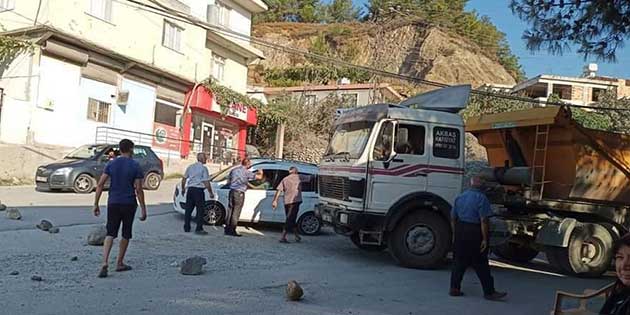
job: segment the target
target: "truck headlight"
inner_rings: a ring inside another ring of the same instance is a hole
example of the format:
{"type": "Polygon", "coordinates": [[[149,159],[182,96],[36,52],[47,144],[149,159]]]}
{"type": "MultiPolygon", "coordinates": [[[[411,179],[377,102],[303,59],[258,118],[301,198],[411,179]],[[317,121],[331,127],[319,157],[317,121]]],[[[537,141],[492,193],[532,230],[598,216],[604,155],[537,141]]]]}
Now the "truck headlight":
{"type": "Polygon", "coordinates": [[[69,174],[72,170],[73,169],[69,167],[66,167],[58,169],[53,172],[53,175],[61,175],[65,176],[69,174]]]}

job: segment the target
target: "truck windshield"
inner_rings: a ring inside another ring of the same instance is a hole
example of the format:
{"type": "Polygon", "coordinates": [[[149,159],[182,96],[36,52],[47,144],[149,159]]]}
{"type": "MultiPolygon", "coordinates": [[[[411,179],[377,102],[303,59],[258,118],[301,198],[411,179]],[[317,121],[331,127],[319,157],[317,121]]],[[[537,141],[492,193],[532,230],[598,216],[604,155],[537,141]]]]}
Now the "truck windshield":
{"type": "Polygon", "coordinates": [[[370,135],[374,122],[360,121],[358,122],[352,122],[339,125],[336,127],[325,156],[344,155],[349,158],[358,158],[363,151],[370,135]]]}

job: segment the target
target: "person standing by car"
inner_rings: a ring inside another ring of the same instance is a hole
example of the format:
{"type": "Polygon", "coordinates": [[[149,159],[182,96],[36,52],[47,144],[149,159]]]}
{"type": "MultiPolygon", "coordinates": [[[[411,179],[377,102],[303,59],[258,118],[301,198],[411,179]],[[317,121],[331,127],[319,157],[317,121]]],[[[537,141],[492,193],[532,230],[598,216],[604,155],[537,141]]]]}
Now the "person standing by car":
{"type": "Polygon", "coordinates": [[[107,277],[109,256],[113,245],[113,240],[117,237],[122,222],[122,237],[117,260],[116,271],[121,272],[133,269],[124,263],[125,256],[132,234],[132,227],[137,207],[137,200],[140,204],[141,210],[140,221],[146,221],[147,213],[143,189],[143,174],[139,164],[132,157],[134,143],[127,139],[122,139],[119,144],[121,155],[107,164],[97,186],[93,211],[95,217],[100,215],[99,203],[106,181],[111,178],[107,208],[107,235],[104,242],[103,257],[103,263],[98,277],[102,278],[107,277]]]}
{"type": "Polygon", "coordinates": [[[451,282],[449,294],[453,296],[462,296],[461,282],[467,268],[472,267],[476,272],[483,288],[485,299],[496,301],[504,299],[508,293],[495,291],[494,280],[491,275],[488,257],[489,217],[492,213],[490,202],[481,190],[482,182],[479,177],[472,177],[471,182],[471,187],[456,198],[451,214],[451,222],[454,233],[453,267],[451,277],[451,282]]]}
{"type": "Polygon", "coordinates": [[[246,156],[241,162],[241,165],[231,170],[228,177],[228,184],[230,189],[229,194],[228,206],[229,210],[227,215],[224,233],[227,235],[240,237],[241,235],[236,232],[236,228],[239,220],[241,211],[244,203],[245,193],[248,187],[249,181],[262,179],[264,175],[262,170],[260,169],[255,173],[250,172],[251,162],[246,156]]]}
{"type": "Polygon", "coordinates": [[[280,241],[282,243],[288,243],[287,237],[288,233],[294,233],[296,243],[301,241],[298,231],[295,227],[298,213],[299,213],[299,208],[302,202],[302,192],[301,183],[310,180],[310,176],[304,175],[299,175],[296,167],[293,166],[289,168],[289,175],[282,180],[278,186],[272,203],[272,207],[274,212],[278,205],[278,200],[281,193],[284,193],[284,203],[286,219],[282,235],[280,241]]]}
{"type": "Polygon", "coordinates": [[[208,170],[205,166],[207,159],[205,153],[197,153],[197,162],[189,166],[186,170],[181,182],[182,194],[186,195],[186,203],[185,216],[184,231],[189,233],[191,228],[190,224],[192,212],[196,207],[196,228],[195,233],[201,235],[208,234],[203,229],[203,215],[205,211],[205,194],[204,189],[207,189],[212,199],[213,193],[210,184],[210,178],[208,170]]]}

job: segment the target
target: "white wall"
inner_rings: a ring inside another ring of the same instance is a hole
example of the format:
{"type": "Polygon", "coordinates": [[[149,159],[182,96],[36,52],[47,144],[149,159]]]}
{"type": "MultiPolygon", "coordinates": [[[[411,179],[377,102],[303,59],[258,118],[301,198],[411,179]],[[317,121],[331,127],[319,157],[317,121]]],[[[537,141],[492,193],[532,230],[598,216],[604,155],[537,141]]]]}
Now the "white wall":
{"type": "Polygon", "coordinates": [[[116,128],[148,134],[153,134],[153,125],[156,97],[156,91],[153,87],[134,81],[127,79],[123,79],[122,84],[122,90],[129,90],[129,98],[127,106],[113,105],[113,119],[110,123],[116,128]]]}
{"type": "Polygon", "coordinates": [[[27,129],[29,122],[33,103],[36,95],[38,78],[35,62],[36,57],[28,54],[22,54],[15,59],[3,73],[3,79],[0,79],[0,88],[3,88],[3,101],[0,117],[0,141],[10,143],[22,144],[25,143],[28,135],[27,129]]]}

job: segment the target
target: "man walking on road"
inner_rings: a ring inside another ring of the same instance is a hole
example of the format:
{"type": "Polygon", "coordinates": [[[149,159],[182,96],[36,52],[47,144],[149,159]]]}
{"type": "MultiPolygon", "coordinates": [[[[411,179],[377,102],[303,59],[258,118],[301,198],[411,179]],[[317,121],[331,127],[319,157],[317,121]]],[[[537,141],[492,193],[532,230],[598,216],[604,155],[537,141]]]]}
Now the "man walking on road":
{"type": "Polygon", "coordinates": [[[456,198],[454,206],[451,212],[451,220],[454,236],[453,266],[451,278],[450,296],[462,296],[461,283],[467,268],[471,267],[475,270],[483,288],[485,299],[496,301],[503,300],[508,293],[502,292],[497,292],[494,287],[494,280],[491,275],[488,257],[489,217],[492,213],[491,205],[487,197],[479,190],[482,185],[481,179],[474,176],[471,180],[471,187],[456,198]]]}
{"type": "Polygon", "coordinates": [[[103,278],[107,277],[109,257],[113,244],[113,240],[117,237],[122,222],[122,237],[117,260],[116,271],[121,272],[133,269],[124,263],[125,256],[132,234],[132,227],[137,207],[136,198],[140,204],[141,210],[140,221],[146,221],[147,213],[143,189],[143,173],[138,162],[132,159],[134,143],[126,138],[119,142],[119,147],[121,155],[107,164],[97,186],[93,212],[96,217],[100,215],[99,203],[106,181],[111,178],[107,207],[107,235],[104,242],[103,256],[103,263],[98,277],[103,278]]]}
{"type": "Polygon", "coordinates": [[[310,176],[303,175],[299,175],[297,167],[289,167],[289,175],[282,180],[278,186],[272,204],[274,212],[278,205],[278,200],[281,193],[284,193],[284,203],[286,219],[285,224],[280,242],[283,243],[288,243],[287,237],[288,233],[294,233],[296,243],[301,241],[298,231],[295,227],[300,205],[302,202],[302,194],[301,183],[310,180],[310,176]]]}
{"type": "Polygon", "coordinates": [[[186,203],[185,216],[184,231],[189,233],[191,228],[190,224],[192,212],[196,207],[196,228],[195,233],[201,235],[208,234],[203,229],[203,216],[205,212],[205,193],[204,189],[207,189],[212,199],[213,193],[210,184],[210,178],[209,173],[205,165],[207,161],[206,155],[203,153],[197,153],[197,162],[189,166],[186,170],[181,182],[182,194],[186,194],[186,203]]]}
{"type": "Polygon", "coordinates": [[[245,191],[247,190],[249,181],[255,180],[259,180],[263,178],[263,173],[260,168],[255,174],[249,171],[252,162],[246,157],[241,161],[241,166],[236,167],[230,171],[228,181],[230,189],[229,193],[228,208],[229,208],[224,231],[225,235],[240,237],[241,235],[236,232],[236,227],[237,227],[244,201],[245,195],[245,191]]]}

